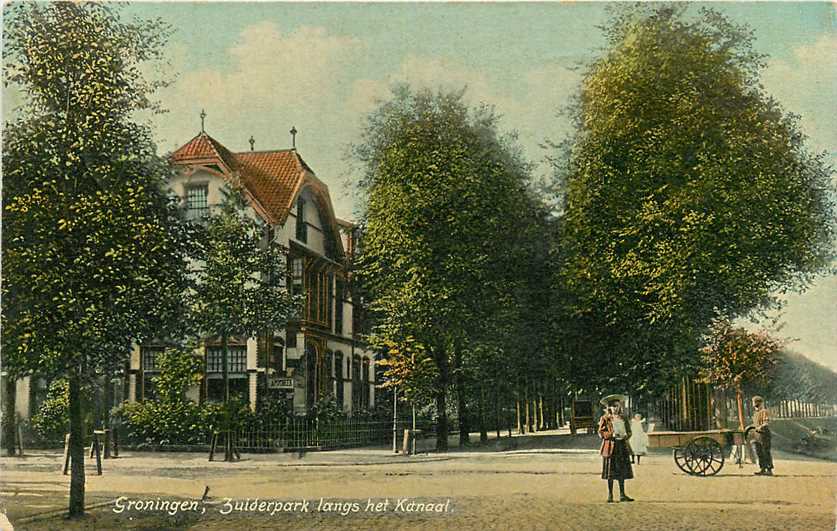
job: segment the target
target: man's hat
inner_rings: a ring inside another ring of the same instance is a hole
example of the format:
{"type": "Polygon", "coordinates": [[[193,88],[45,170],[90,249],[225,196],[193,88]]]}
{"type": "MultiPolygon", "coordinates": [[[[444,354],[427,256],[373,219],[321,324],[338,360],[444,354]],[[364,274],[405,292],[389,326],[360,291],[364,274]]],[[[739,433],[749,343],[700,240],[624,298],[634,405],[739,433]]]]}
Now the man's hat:
{"type": "Polygon", "coordinates": [[[765,403],[763,397],[759,395],[756,395],[752,397],[752,401],[755,402],[765,403]]]}
{"type": "Polygon", "coordinates": [[[600,404],[603,406],[608,406],[611,402],[618,401],[622,402],[624,405],[627,401],[627,396],[623,394],[612,394],[605,397],[600,400],[600,404]]]}

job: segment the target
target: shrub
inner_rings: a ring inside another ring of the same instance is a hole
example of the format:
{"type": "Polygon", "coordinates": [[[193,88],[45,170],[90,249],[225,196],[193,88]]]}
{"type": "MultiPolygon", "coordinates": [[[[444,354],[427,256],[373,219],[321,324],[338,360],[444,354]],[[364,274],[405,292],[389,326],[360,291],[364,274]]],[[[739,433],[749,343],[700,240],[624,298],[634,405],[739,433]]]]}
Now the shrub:
{"type": "Polygon", "coordinates": [[[191,386],[200,381],[200,360],[188,349],[171,348],[164,351],[159,357],[157,361],[160,372],[154,379],[160,399],[134,403],[127,403],[122,405],[117,412],[119,417],[128,429],[128,437],[134,441],[157,445],[174,444],[197,444],[206,443],[208,434],[217,423],[217,411],[211,405],[199,405],[186,398],[186,392],[191,386]]]}
{"type": "MultiPolygon", "coordinates": [[[[31,418],[30,423],[32,432],[37,438],[39,442],[53,442],[63,440],[64,435],[69,432],[69,385],[67,379],[57,379],[50,383],[45,400],[41,404],[38,410],[31,418]]],[[[93,395],[90,385],[83,385],[82,390],[83,411],[87,412],[83,420],[83,433],[87,435],[92,433],[93,426],[92,409],[89,398],[93,395]]]]}
{"type": "Polygon", "coordinates": [[[128,437],[133,441],[157,445],[174,444],[203,444],[207,442],[208,425],[207,410],[194,402],[184,400],[171,402],[151,401],[123,404],[119,410],[119,416],[128,430],[128,437]]]}

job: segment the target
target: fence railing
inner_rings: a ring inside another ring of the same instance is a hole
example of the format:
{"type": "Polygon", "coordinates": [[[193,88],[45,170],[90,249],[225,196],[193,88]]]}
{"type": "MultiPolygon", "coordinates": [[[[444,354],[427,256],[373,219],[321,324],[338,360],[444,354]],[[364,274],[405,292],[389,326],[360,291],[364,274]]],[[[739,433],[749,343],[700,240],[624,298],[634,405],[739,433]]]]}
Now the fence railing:
{"type": "MultiPolygon", "coordinates": [[[[261,425],[257,427],[244,427],[234,431],[234,439],[237,447],[242,450],[273,451],[300,449],[327,449],[372,446],[390,446],[393,440],[393,421],[373,421],[352,419],[322,420],[316,418],[292,417],[281,421],[261,425]]],[[[402,440],[404,430],[412,427],[412,421],[398,419],[395,432],[398,442],[402,440]]],[[[424,437],[435,435],[435,427],[430,422],[420,422],[415,427],[422,430],[424,437]]],[[[211,440],[212,434],[208,434],[207,443],[211,440]]]]}
{"type": "MultiPolygon", "coordinates": [[[[793,400],[770,400],[768,396],[767,401],[767,406],[773,418],[812,418],[837,416],[837,405],[831,404],[823,404],[793,400]]],[[[728,420],[737,419],[738,410],[737,401],[733,398],[726,399],[726,407],[728,420]]],[[[744,414],[747,419],[751,418],[755,412],[751,401],[748,396],[743,402],[744,414]]]]}

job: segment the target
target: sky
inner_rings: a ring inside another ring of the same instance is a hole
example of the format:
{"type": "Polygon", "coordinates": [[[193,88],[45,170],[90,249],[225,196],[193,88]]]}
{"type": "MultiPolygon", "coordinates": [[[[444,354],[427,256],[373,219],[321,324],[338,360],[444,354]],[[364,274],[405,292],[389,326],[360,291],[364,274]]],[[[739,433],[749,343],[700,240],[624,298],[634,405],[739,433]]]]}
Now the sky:
{"type": "MultiPolygon", "coordinates": [[[[200,111],[206,109],[206,132],[235,152],[249,149],[248,139],[253,135],[256,149],[290,148],[292,125],[299,131],[295,142],[300,154],[329,187],[337,216],[347,219],[356,217],[350,182],[356,177],[345,159],[346,147],[357,139],[365,118],[379,99],[386,98],[393,83],[405,81],[415,86],[463,88],[469,101],[493,104],[502,117],[501,129],[516,131],[528,159],[538,163],[536,175],[549,174],[541,146],[546,139],[561,140],[568,130],[568,122],[558,113],[579,85],[578,63],[590,58],[604,44],[600,27],[607,22],[606,3],[563,2],[551,3],[247,3],[229,2],[207,3],[135,3],[122,8],[125,14],[161,18],[175,29],[168,45],[169,73],[177,75],[175,82],[158,95],[168,113],[153,119],[155,134],[162,153],[174,150],[200,132],[200,111]]],[[[837,162],[837,3],[762,2],[732,3],[713,2],[710,6],[753,28],[756,49],[770,56],[761,82],[787,109],[801,116],[801,125],[813,149],[827,152],[837,162]]],[[[837,276],[820,278],[805,294],[789,296],[782,334],[800,339],[790,347],[837,371],[837,276]]]]}

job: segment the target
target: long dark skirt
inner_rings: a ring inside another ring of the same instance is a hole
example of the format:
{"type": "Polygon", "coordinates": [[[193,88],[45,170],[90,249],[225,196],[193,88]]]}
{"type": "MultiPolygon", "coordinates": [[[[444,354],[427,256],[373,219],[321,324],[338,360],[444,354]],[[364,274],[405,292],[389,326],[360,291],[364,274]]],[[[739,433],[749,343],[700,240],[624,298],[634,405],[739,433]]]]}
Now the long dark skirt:
{"type": "Polygon", "coordinates": [[[630,454],[625,440],[615,440],[612,455],[609,457],[603,457],[602,475],[602,479],[618,480],[633,479],[633,475],[630,460],[630,454]]]}

